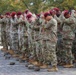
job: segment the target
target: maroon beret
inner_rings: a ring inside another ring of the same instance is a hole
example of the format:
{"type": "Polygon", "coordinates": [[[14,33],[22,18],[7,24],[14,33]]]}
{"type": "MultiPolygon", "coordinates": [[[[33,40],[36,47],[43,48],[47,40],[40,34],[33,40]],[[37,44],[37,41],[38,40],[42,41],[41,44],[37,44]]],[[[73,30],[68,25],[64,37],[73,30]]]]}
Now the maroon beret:
{"type": "Polygon", "coordinates": [[[53,14],[53,10],[51,10],[49,12],[51,16],[53,14]]]}
{"type": "Polygon", "coordinates": [[[40,14],[35,15],[38,17],[40,17],[40,14]]]}
{"type": "Polygon", "coordinates": [[[55,10],[56,12],[60,11],[60,9],[56,7],[57,8],[52,9],[55,10]]]}
{"type": "Polygon", "coordinates": [[[28,17],[28,19],[32,17],[32,14],[28,14],[26,17],[27,19],[28,17]]]}
{"type": "Polygon", "coordinates": [[[45,18],[51,14],[49,12],[45,12],[44,15],[45,18]]]}
{"type": "Polygon", "coordinates": [[[10,13],[8,12],[6,13],[4,14],[6,15],[10,15],[10,13]]]}
{"type": "Polygon", "coordinates": [[[27,10],[29,9],[25,10],[26,15],[27,14],[29,10],[27,10]]]}
{"type": "Polygon", "coordinates": [[[16,14],[16,12],[12,12],[11,15],[13,18],[16,14]]]}
{"type": "Polygon", "coordinates": [[[70,13],[69,12],[67,9],[64,13],[64,16],[66,16],[70,13]]]}
{"type": "Polygon", "coordinates": [[[22,12],[17,12],[17,16],[22,14],[22,12]]]}

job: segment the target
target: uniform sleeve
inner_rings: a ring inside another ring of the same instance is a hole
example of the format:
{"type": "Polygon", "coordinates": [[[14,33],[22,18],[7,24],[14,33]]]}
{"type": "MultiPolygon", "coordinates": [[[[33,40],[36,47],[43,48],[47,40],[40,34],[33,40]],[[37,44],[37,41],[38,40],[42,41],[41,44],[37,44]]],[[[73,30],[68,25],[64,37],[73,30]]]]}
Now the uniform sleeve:
{"type": "Polygon", "coordinates": [[[57,21],[54,19],[50,20],[47,24],[45,24],[44,28],[46,29],[51,27],[57,25],[57,21]]]}
{"type": "Polygon", "coordinates": [[[41,26],[34,25],[32,29],[38,31],[39,31],[40,27],[41,26]]]}
{"type": "Polygon", "coordinates": [[[6,18],[4,18],[0,20],[0,23],[7,23],[7,22],[6,18]]]}
{"type": "Polygon", "coordinates": [[[54,17],[56,19],[58,23],[61,23],[60,17],[59,19],[55,14],[54,17]]]}
{"type": "Polygon", "coordinates": [[[74,24],[74,20],[71,18],[67,18],[69,19],[65,19],[64,22],[64,23],[71,24],[69,25],[74,24]]]}
{"type": "Polygon", "coordinates": [[[62,12],[59,18],[60,18],[60,19],[62,23],[65,19],[63,12],[62,12]]]}
{"type": "Polygon", "coordinates": [[[3,21],[2,18],[1,20],[0,18],[0,25],[3,21]]]}

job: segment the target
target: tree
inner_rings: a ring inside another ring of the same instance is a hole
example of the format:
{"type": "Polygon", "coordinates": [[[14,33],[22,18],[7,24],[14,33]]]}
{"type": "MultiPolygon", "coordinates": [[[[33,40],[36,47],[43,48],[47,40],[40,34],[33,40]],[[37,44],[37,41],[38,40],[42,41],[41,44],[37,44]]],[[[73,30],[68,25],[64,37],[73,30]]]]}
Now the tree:
{"type": "Polygon", "coordinates": [[[59,7],[57,8],[64,9],[62,8],[66,9],[70,9],[74,7],[75,9],[76,7],[76,0],[0,0],[0,13],[2,14],[6,12],[18,11],[22,11],[22,12],[26,10],[27,9],[28,9],[32,12],[34,13],[38,13],[42,12],[47,11],[54,7],[59,7]]]}

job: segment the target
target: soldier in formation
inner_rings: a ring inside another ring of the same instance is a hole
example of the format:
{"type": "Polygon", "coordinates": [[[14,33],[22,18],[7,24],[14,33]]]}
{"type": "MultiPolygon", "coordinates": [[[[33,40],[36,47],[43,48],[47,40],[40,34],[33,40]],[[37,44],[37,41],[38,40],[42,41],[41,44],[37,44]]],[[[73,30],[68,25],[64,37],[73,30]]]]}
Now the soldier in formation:
{"type": "Polygon", "coordinates": [[[26,66],[31,69],[35,69],[33,70],[38,71],[42,68],[47,68],[49,72],[58,71],[58,69],[57,65],[61,65],[66,68],[74,67],[73,62],[76,58],[75,53],[75,45],[72,44],[75,43],[76,39],[76,21],[76,11],[74,10],[73,9],[70,13],[68,10],[65,10],[61,12],[59,8],[54,8],[50,10],[50,11],[42,13],[37,15],[32,13],[28,10],[26,10],[23,14],[22,12],[18,12],[6,13],[5,15],[1,15],[0,17],[1,29],[1,35],[3,49],[1,50],[8,53],[13,57],[18,58],[20,60],[27,61],[27,62],[26,66]],[[74,45],[74,49],[73,47],[74,45]]]}

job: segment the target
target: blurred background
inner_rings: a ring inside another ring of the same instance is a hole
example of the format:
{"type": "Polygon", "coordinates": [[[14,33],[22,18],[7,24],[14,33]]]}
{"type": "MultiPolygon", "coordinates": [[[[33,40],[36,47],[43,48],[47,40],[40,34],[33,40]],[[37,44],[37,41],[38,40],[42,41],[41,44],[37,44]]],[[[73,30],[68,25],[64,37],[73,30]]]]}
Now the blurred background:
{"type": "Polygon", "coordinates": [[[28,9],[33,13],[37,13],[35,14],[42,12],[47,11],[54,7],[57,7],[61,9],[62,10],[67,9],[71,10],[72,9],[76,9],[76,0],[0,0],[0,14],[4,14],[6,12],[18,11],[22,11],[22,12],[26,10],[27,9],[28,9]]]}

